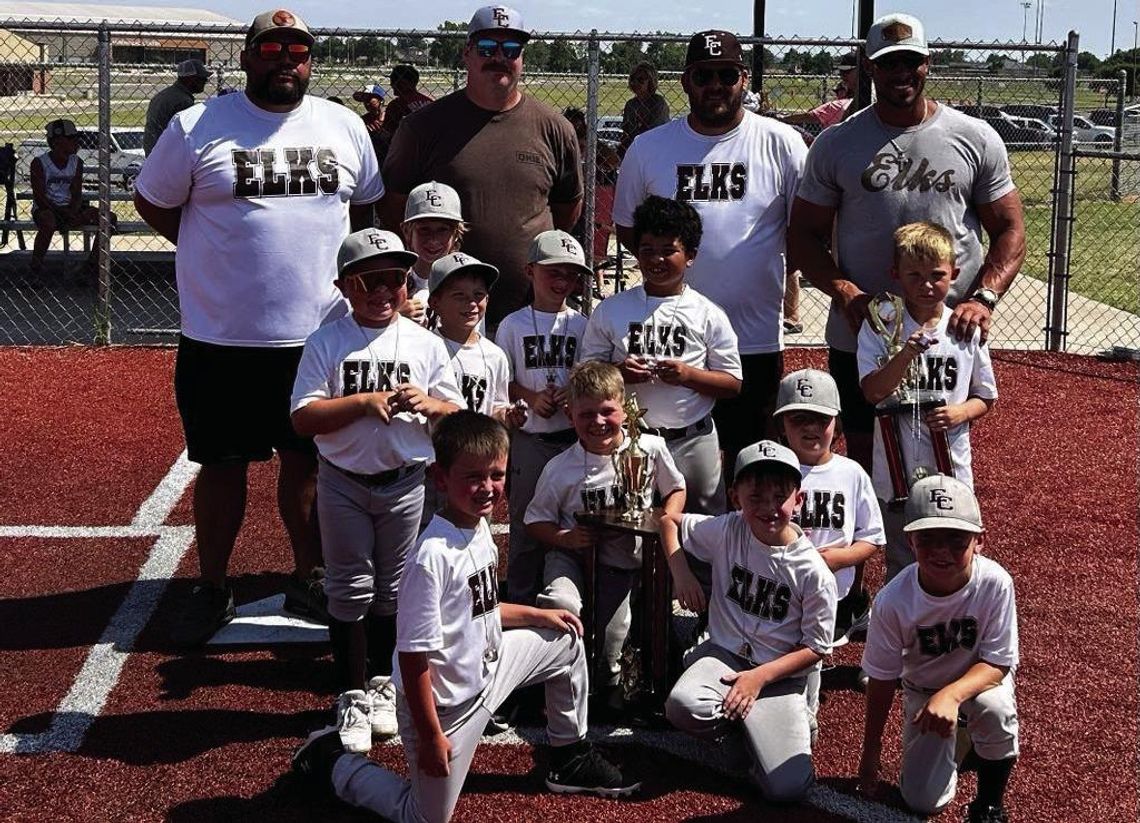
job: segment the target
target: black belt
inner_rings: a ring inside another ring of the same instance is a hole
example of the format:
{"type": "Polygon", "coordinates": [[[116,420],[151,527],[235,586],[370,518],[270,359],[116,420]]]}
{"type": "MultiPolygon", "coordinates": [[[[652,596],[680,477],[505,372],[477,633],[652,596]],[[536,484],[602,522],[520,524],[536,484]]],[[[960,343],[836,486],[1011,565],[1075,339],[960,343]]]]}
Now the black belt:
{"type": "Polygon", "coordinates": [[[379,473],[367,474],[354,472],[341,468],[322,456],[319,459],[328,466],[341,474],[362,484],[371,487],[380,487],[390,485],[410,475],[423,469],[423,463],[412,463],[379,473]]]}
{"type": "Polygon", "coordinates": [[[538,433],[534,436],[543,443],[562,445],[575,443],[577,439],[577,432],[572,428],[550,432],[538,433]]]}
{"type": "Polygon", "coordinates": [[[644,432],[650,434],[658,436],[668,442],[695,435],[709,433],[712,429],[713,423],[711,413],[698,421],[688,426],[677,428],[662,428],[642,427],[644,432]]]}

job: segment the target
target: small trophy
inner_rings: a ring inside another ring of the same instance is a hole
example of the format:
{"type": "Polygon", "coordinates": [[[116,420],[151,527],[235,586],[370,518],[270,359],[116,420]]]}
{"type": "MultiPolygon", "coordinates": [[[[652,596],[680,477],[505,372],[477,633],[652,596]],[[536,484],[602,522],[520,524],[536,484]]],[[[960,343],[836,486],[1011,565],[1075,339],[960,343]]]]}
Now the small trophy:
{"type": "MultiPolygon", "coordinates": [[[[906,468],[901,442],[899,418],[905,415],[910,417],[913,435],[917,438],[927,410],[947,404],[942,392],[920,388],[922,371],[920,362],[916,360],[910,364],[904,377],[896,391],[876,406],[876,419],[882,440],[892,488],[891,505],[896,507],[904,503],[914,482],[935,472],[949,476],[954,475],[947,431],[929,431],[935,458],[935,467],[915,466],[906,468]]],[[[902,337],[905,308],[902,298],[886,293],[881,293],[872,299],[869,309],[869,323],[885,344],[886,354],[880,361],[880,367],[903,349],[905,342],[902,337]]]]}
{"type": "Polygon", "coordinates": [[[623,501],[623,511],[620,518],[625,522],[639,522],[649,507],[647,500],[651,484],[651,468],[649,455],[641,448],[639,441],[641,433],[639,422],[647,411],[640,408],[635,394],[631,394],[622,406],[626,414],[625,431],[629,442],[627,447],[612,454],[618,489],[623,501]]]}

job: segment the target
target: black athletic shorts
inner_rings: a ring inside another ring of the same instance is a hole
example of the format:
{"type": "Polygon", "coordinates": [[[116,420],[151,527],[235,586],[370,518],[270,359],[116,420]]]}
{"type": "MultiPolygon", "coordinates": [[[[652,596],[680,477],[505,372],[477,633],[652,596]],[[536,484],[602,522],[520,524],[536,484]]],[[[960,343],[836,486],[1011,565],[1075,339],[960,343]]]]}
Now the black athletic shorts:
{"type": "Polygon", "coordinates": [[[870,434],[874,431],[875,408],[867,402],[860,387],[856,354],[829,348],[828,367],[830,373],[837,384],[842,408],[840,416],[842,421],[844,432],[852,432],[870,434]]]}
{"type": "Polygon", "coordinates": [[[190,460],[204,465],[234,462],[264,461],[271,459],[275,450],[298,451],[316,455],[313,439],[297,435],[290,421],[290,399],[303,346],[269,348],[225,346],[207,343],[180,336],[174,376],[176,402],[181,418],[190,460]]]}

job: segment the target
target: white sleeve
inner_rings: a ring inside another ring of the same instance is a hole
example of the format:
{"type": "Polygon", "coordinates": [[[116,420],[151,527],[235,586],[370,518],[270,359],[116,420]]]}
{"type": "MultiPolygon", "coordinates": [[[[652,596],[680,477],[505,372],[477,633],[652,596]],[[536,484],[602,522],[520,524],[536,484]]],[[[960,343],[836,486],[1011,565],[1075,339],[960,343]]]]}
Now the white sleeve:
{"type": "Polygon", "coordinates": [[[997,399],[998,394],[994,372],[988,346],[980,343],[980,330],[975,330],[974,344],[976,348],[972,371],[970,378],[969,396],[989,400],[997,399]]]}
{"type": "Polygon", "coordinates": [[[314,333],[306,340],[298,366],[290,403],[290,412],[294,412],[314,401],[331,398],[333,390],[331,376],[334,365],[327,362],[329,358],[329,354],[318,333],[314,333]]]}
{"type": "Polygon", "coordinates": [[[985,617],[980,629],[977,648],[980,660],[995,666],[1017,667],[1019,660],[1019,646],[1015,594],[1012,580],[1004,570],[1000,570],[1000,578],[987,582],[986,589],[991,595],[987,604],[988,613],[985,617]]]}
{"type": "Polygon", "coordinates": [[[886,353],[885,345],[880,337],[865,320],[860,329],[857,340],[857,355],[858,375],[861,382],[868,375],[879,369],[878,357],[886,353]]]}
{"type": "Polygon", "coordinates": [[[613,222],[618,226],[633,227],[633,212],[646,197],[644,174],[640,160],[644,143],[640,136],[635,139],[628,149],[619,169],[612,213],[613,222]]]}
{"type": "Polygon", "coordinates": [[[443,630],[440,606],[441,588],[435,574],[420,562],[409,562],[405,567],[399,587],[399,609],[397,613],[396,640],[397,651],[414,653],[435,651],[443,648],[443,630]]]}
{"type": "Polygon", "coordinates": [[[605,298],[593,311],[587,321],[586,327],[581,340],[581,349],[578,355],[578,362],[599,361],[608,363],[613,362],[614,351],[615,347],[607,316],[611,312],[606,306],[606,301],[613,298],[605,298]]]}
{"type": "Polygon", "coordinates": [[[146,158],[135,184],[136,191],[147,201],[161,208],[168,209],[181,208],[189,199],[192,188],[196,153],[185,130],[179,113],[175,115],[162,133],[152,151],[146,158]]]}
{"type": "Polygon", "coordinates": [[[425,391],[429,396],[455,404],[461,409],[466,409],[466,401],[460,390],[444,344],[440,338],[433,338],[429,343],[430,348],[424,353],[431,361],[427,386],[419,387],[425,391]]]}
{"type": "Polygon", "coordinates": [[[491,352],[489,374],[490,383],[488,390],[491,397],[491,408],[494,410],[510,404],[508,385],[510,381],[510,368],[508,358],[502,349],[488,341],[487,345],[491,352]]]}
{"type": "Polygon", "coordinates": [[[360,168],[350,200],[353,205],[362,205],[376,202],[384,195],[385,189],[376,154],[365,126],[360,118],[353,117],[350,126],[352,139],[360,158],[360,168]]]}
{"type": "Polygon", "coordinates": [[[861,665],[864,671],[871,677],[878,680],[894,680],[901,676],[903,669],[903,657],[904,643],[896,609],[889,608],[881,591],[872,610],[861,665]]]}
{"type": "Polygon", "coordinates": [[[801,630],[802,644],[816,653],[826,656],[831,653],[834,637],[838,597],[836,578],[821,560],[818,564],[813,565],[813,571],[805,577],[802,595],[801,630]]]}
{"type": "Polygon", "coordinates": [[[680,523],[680,542],[685,551],[706,562],[711,562],[715,556],[725,551],[725,524],[728,518],[723,515],[719,516],[692,514],[683,514],[680,523]]]}
{"type": "Polygon", "coordinates": [[[678,470],[671,454],[663,442],[655,449],[654,460],[654,481],[657,492],[663,498],[674,491],[679,490],[684,490],[686,486],[685,478],[678,470]]]}
{"type": "Polygon", "coordinates": [[[786,219],[790,223],[792,206],[804,174],[808,150],[806,145],[797,133],[788,139],[788,151],[785,162],[783,172],[785,188],[784,192],[787,210],[786,219]]]}
{"type": "Polygon", "coordinates": [[[544,522],[562,524],[561,502],[558,475],[560,469],[556,461],[552,461],[545,465],[536,484],[534,495],[526,510],[524,517],[524,524],[544,522]]]}
{"type": "Polygon", "coordinates": [[[515,354],[518,349],[513,313],[502,320],[496,332],[494,342],[504,353],[507,361],[508,373],[508,382],[517,380],[517,376],[524,365],[515,362],[515,354]]]}
{"type": "Polygon", "coordinates": [[[714,305],[709,308],[705,332],[705,342],[707,350],[706,366],[708,370],[728,373],[739,380],[743,380],[743,375],[737,337],[726,314],[714,305]]]}
{"type": "Polygon", "coordinates": [[[862,467],[855,463],[854,467],[857,472],[856,493],[857,497],[854,508],[855,524],[852,541],[864,541],[879,546],[884,546],[886,542],[882,513],[870,478],[862,467]]]}

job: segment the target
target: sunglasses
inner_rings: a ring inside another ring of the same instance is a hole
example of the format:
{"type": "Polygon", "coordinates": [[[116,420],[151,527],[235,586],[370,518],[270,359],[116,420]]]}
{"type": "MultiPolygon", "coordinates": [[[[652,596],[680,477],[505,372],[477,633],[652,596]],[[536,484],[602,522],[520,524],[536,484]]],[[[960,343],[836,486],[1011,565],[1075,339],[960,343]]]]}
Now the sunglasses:
{"type": "Polygon", "coordinates": [[[877,59],[873,61],[874,65],[879,68],[887,71],[891,71],[900,67],[904,67],[911,70],[916,69],[925,62],[926,58],[918,53],[912,52],[896,52],[877,59]]]}
{"type": "Polygon", "coordinates": [[[346,287],[353,292],[370,293],[382,286],[386,287],[390,292],[395,292],[405,285],[407,281],[407,270],[400,268],[389,268],[363,272],[345,278],[346,287]]]}
{"type": "Polygon", "coordinates": [[[513,60],[519,58],[522,53],[524,46],[521,42],[513,40],[499,41],[489,38],[484,38],[476,41],[475,46],[477,54],[483,58],[493,58],[498,50],[506,60],[513,60]]]}
{"type": "Polygon", "coordinates": [[[275,41],[263,41],[257,44],[256,49],[259,58],[265,61],[281,61],[287,53],[292,62],[301,63],[308,61],[311,55],[311,47],[303,43],[283,43],[275,41]]]}
{"type": "Polygon", "coordinates": [[[720,69],[700,68],[694,69],[691,74],[691,79],[695,86],[702,87],[709,85],[715,78],[719,79],[720,84],[727,87],[737,85],[742,75],[740,68],[730,67],[718,68],[720,69]]]}

